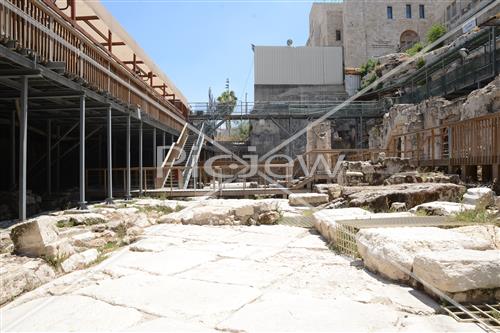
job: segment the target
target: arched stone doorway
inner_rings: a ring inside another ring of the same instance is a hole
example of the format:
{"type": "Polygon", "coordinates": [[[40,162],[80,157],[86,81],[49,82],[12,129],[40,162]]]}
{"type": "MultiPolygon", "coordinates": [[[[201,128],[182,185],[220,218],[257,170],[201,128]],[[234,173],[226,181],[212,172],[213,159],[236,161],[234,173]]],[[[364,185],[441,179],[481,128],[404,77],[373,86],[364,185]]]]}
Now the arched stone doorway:
{"type": "Polygon", "coordinates": [[[401,34],[400,39],[400,45],[401,51],[404,51],[411,47],[416,43],[420,41],[420,37],[419,37],[418,33],[412,30],[406,30],[401,34]]]}

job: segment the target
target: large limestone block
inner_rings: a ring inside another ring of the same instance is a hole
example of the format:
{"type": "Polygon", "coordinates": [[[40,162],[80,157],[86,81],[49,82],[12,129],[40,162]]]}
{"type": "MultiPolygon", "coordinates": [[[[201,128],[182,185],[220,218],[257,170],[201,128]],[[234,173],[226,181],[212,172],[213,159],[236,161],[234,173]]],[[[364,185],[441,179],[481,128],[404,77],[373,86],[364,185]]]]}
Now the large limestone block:
{"type": "Polygon", "coordinates": [[[133,308],[149,314],[175,319],[182,320],[193,318],[208,325],[214,325],[227,317],[228,313],[232,313],[259,297],[262,293],[257,289],[252,287],[177,278],[165,276],[156,276],[149,274],[134,274],[111,280],[105,280],[97,284],[78,290],[77,293],[112,304],[117,304],[127,308],[133,308]]]}
{"type": "Polygon", "coordinates": [[[45,248],[45,256],[51,258],[64,258],[69,256],[75,253],[75,251],[72,245],[71,245],[67,239],[61,239],[47,245],[45,248]]]}
{"type": "Polygon", "coordinates": [[[186,224],[209,225],[232,225],[245,224],[251,216],[257,219],[256,213],[263,210],[260,206],[266,206],[270,204],[266,203],[260,203],[254,200],[234,200],[236,199],[220,200],[216,199],[214,200],[207,200],[198,202],[187,209],[162,216],[159,219],[158,223],[179,223],[186,224]]]}
{"type": "Polygon", "coordinates": [[[447,251],[422,253],[415,257],[413,265],[413,271],[418,278],[438,289],[443,292],[452,293],[463,292],[478,289],[489,289],[500,288],[500,250],[492,250],[482,251],[461,249],[447,251]]]}
{"type": "Polygon", "coordinates": [[[343,187],[338,184],[316,184],[314,187],[316,191],[316,192],[329,195],[329,201],[334,200],[340,198],[342,195],[342,188],[343,187]]]}
{"type": "Polygon", "coordinates": [[[125,332],[206,332],[217,333],[220,331],[203,326],[200,324],[181,320],[177,320],[169,318],[160,317],[158,318],[142,322],[132,327],[126,329],[125,332]]]}
{"type": "Polygon", "coordinates": [[[143,319],[143,315],[138,311],[130,307],[117,306],[88,297],[75,295],[63,295],[61,296],[44,297],[32,300],[13,308],[10,308],[2,312],[2,319],[0,331],[5,332],[68,332],[72,331],[91,332],[97,332],[122,331],[127,328],[138,323],[143,319]]]}
{"type": "Polygon", "coordinates": [[[418,184],[409,184],[378,186],[373,186],[362,188],[357,188],[347,195],[350,201],[349,205],[353,207],[369,207],[375,211],[386,211],[390,209],[390,205],[394,202],[406,202],[408,209],[426,202],[437,201],[454,201],[461,197],[465,191],[465,187],[456,184],[440,183],[420,183],[418,184]]]}
{"type": "Polygon", "coordinates": [[[366,210],[359,208],[342,208],[340,209],[326,209],[317,211],[313,215],[313,223],[317,231],[329,242],[336,242],[334,229],[335,229],[337,221],[355,219],[367,217],[373,214],[366,210]]]}
{"type": "Polygon", "coordinates": [[[61,267],[63,271],[67,273],[75,270],[84,268],[93,262],[98,258],[99,254],[96,249],[90,249],[83,252],[75,254],[69,257],[69,258],[62,262],[61,267]]]}
{"type": "Polygon", "coordinates": [[[55,226],[50,222],[43,220],[33,220],[28,222],[20,224],[12,229],[10,235],[14,245],[14,249],[15,253],[23,255],[40,257],[41,256],[46,255],[46,247],[50,244],[56,242],[58,239],[58,233],[55,226]]]}
{"type": "Polygon", "coordinates": [[[10,258],[4,257],[0,266],[0,305],[6,303],[24,292],[32,290],[45,283],[50,281],[55,278],[55,274],[54,269],[41,259],[31,259],[24,257],[11,256],[10,258]]]}
{"type": "Polygon", "coordinates": [[[491,243],[483,239],[475,239],[466,235],[446,229],[431,227],[399,227],[397,228],[381,228],[363,229],[358,232],[356,239],[358,250],[363,260],[366,267],[390,279],[400,281],[407,281],[411,278],[408,273],[412,268],[415,256],[426,252],[465,249],[484,250],[490,248],[491,243]]]}
{"type": "Polygon", "coordinates": [[[476,188],[471,188],[467,190],[463,197],[463,203],[476,206],[480,205],[486,207],[495,205],[495,194],[490,188],[484,187],[480,187],[476,188]]]}
{"type": "Polygon", "coordinates": [[[459,213],[468,210],[472,210],[476,206],[467,204],[454,202],[440,201],[433,201],[416,206],[411,209],[410,208],[410,212],[415,213],[423,212],[428,215],[446,216],[459,213]]]}
{"type": "Polygon", "coordinates": [[[480,239],[490,243],[489,249],[500,249],[500,228],[493,225],[470,225],[472,226],[467,226],[455,228],[451,229],[455,232],[458,232],[475,239],[480,239]]]}
{"type": "Polygon", "coordinates": [[[289,195],[289,204],[292,206],[306,206],[310,205],[313,206],[317,206],[322,204],[327,203],[329,198],[327,194],[315,193],[295,193],[289,195]]]}
{"type": "Polygon", "coordinates": [[[159,220],[159,223],[178,223],[187,224],[206,225],[210,225],[231,224],[230,218],[231,208],[227,207],[213,206],[214,207],[206,206],[198,206],[200,207],[195,207],[178,212],[173,213],[162,216],[159,220]]]}

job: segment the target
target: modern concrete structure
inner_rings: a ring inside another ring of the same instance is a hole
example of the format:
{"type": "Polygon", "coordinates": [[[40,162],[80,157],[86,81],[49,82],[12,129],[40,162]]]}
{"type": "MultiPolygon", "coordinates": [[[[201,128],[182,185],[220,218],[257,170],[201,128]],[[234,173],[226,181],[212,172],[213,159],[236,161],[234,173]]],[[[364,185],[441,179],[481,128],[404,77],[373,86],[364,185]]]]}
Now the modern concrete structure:
{"type": "Polygon", "coordinates": [[[392,0],[374,1],[346,0],[340,3],[314,3],[310,13],[310,33],[307,46],[339,46],[343,47],[345,67],[359,67],[369,59],[375,57],[404,50],[410,47],[416,42],[424,40],[428,29],[435,23],[442,22],[447,5],[452,1],[446,0],[441,1],[427,0],[409,0],[404,2],[392,0]]]}
{"type": "Polygon", "coordinates": [[[343,79],[343,64],[342,49],[338,47],[290,47],[268,46],[256,46],[254,52],[254,99],[256,103],[276,101],[280,102],[319,101],[327,101],[336,100],[344,96],[343,79]]]}

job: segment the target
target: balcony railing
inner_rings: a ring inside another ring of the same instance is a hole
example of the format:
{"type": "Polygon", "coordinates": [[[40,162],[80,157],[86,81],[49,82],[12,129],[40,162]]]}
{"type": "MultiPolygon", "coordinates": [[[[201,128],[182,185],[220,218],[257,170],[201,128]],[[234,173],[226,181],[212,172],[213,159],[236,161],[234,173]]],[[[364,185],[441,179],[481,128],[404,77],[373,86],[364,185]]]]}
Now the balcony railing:
{"type": "Polygon", "coordinates": [[[179,131],[182,129],[187,113],[187,108],[179,108],[159,93],[110,52],[105,49],[74,22],[67,19],[51,1],[24,0],[0,0],[0,38],[3,43],[9,43],[14,49],[24,49],[36,55],[38,62],[43,65],[56,62],[65,63],[65,76],[77,80],[85,86],[100,93],[109,95],[123,103],[133,106],[138,106],[151,118],[179,131]]]}

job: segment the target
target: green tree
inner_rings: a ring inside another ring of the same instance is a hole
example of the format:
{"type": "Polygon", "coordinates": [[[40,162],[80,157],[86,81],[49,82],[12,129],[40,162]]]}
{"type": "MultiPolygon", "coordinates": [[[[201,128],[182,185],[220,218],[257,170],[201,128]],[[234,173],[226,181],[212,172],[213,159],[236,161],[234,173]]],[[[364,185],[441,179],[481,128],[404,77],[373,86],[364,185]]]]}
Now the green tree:
{"type": "Polygon", "coordinates": [[[249,121],[240,122],[240,123],[238,127],[239,131],[239,136],[242,141],[243,141],[247,140],[251,133],[251,125],[249,121]]]}
{"type": "MultiPolygon", "coordinates": [[[[220,115],[227,115],[231,114],[234,110],[236,106],[237,102],[237,98],[234,92],[234,91],[227,89],[217,98],[217,103],[216,112],[220,115]]],[[[227,121],[226,125],[229,130],[231,129],[231,121],[227,121]]]]}
{"type": "Polygon", "coordinates": [[[217,99],[217,109],[218,113],[225,115],[231,114],[236,106],[237,102],[237,98],[233,90],[225,90],[217,99]]]}
{"type": "Polygon", "coordinates": [[[442,24],[435,24],[428,30],[427,35],[427,40],[429,44],[433,43],[444,35],[445,35],[447,31],[446,27],[442,24]]]}

